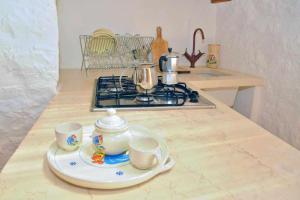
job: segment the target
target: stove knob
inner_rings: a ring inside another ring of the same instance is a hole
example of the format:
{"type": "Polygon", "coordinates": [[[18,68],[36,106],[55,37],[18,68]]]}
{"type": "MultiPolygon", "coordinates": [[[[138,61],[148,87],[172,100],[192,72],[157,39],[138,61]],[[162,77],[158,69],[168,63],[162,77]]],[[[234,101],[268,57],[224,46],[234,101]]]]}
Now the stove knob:
{"type": "Polygon", "coordinates": [[[199,96],[198,92],[194,91],[189,95],[190,101],[190,102],[195,103],[199,102],[199,101],[198,98],[199,100],[199,96]]]}

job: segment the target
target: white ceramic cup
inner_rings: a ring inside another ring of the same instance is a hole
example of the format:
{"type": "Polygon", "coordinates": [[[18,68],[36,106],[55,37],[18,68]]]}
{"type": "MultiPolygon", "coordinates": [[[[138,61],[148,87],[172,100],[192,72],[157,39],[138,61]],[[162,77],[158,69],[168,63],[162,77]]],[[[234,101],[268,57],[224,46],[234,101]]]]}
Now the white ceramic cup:
{"type": "Polygon", "coordinates": [[[159,143],[157,140],[151,137],[135,137],[130,140],[129,145],[129,156],[131,164],[135,167],[139,169],[149,169],[161,163],[162,158],[159,143]]]}
{"type": "Polygon", "coordinates": [[[78,123],[63,123],[59,125],[58,125],[55,130],[56,140],[58,147],[62,148],[63,150],[70,151],[76,150],[80,145],[82,141],[82,126],[78,123]]]}

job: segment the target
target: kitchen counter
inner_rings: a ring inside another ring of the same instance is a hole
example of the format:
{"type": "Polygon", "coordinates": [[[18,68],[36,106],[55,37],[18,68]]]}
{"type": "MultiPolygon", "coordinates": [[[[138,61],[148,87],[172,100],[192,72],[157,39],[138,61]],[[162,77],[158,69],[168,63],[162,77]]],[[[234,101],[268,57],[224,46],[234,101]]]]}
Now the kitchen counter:
{"type": "MultiPolygon", "coordinates": [[[[242,87],[248,87],[263,86],[265,81],[261,78],[253,75],[241,73],[223,68],[212,69],[205,67],[188,68],[186,67],[179,67],[179,71],[184,71],[189,70],[192,72],[188,74],[178,74],[178,81],[188,82],[194,85],[198,85],[200,89],[221,88],[242,87]],[[225,74],[224,76],[221,75],[217,76],[207,76],[207,73],[214,73],[214,72],[218,73],[225,74]]],[[[88,70],[88,77],[83,77],[87,80],[93,81],[93,79],[97,78],[101,75],[102,76],[112,75],[110,74],[118,75],[122,74],[126,76],[131,76],[132,70],[125,69],[121,70],[117,69],[118,70],[88,70]]],[[[73,79],[83,78],[80,76],[86,72],[79,73],[75,70],[63,70],[69,72],[60,78],[64,79],[75,78],[73,79]]],[[[82,88],[80,81],[80,85],[75,85],[82,88]]],[[[162,75],[159,72],[158,75],[162,75]]],[[[74,84],[77,84],[75,80],[74,84]]]]}
{"type": "Polygon", "coordinates": [[[221,88],[244,87],[264,86],[264,80],[261,78],[253,75],[247,74],[242,73],[223,68],[212,69],[205,67],[198,67],[192,68],[180,67],[180,71],[184,71],[187,69],[191,71],[191,73],[189,74],[179,74],[178,79],[183,82],[187,82],[199,85],[200,89],[221,88]]]}
{"type": "MultiPolygon", "coordinates": [[[[130,188],[109,191],[85,189],[66,183],[55,176],[48,167],[45,156],[49,146],[54,140],[54,127],[64,121],[76,121],[86,125],[92,125],[98,118],[105,116],[103,112],[89,112],[94,79],[98,74],[90,72],[88,77],[82,76],[79,70],[64,70],[61,77],[58,95],[52,100],[4,168],[0,175],[0,200],[29,199],[45,200],[50,199],[78,199],[82,200],[89,199],[194,199],[291,199],[300,199],[300,152],[291,146],[223,104],[200,91],[200,93],[210,99],[217,105],[217,109],[177,110],[159,111],[123,111],[119,114],[127,119],[129,123],[142,125],[158,133],[167,140],[171,156],[177,161],[175,167],[169,172],[162,174],[147,182],[130,188]]],[[[101,75],[112,72],[109,71],[101,71],[101,75]]],[[[202,85],[193,84],[201,89],[202,85]]]]}

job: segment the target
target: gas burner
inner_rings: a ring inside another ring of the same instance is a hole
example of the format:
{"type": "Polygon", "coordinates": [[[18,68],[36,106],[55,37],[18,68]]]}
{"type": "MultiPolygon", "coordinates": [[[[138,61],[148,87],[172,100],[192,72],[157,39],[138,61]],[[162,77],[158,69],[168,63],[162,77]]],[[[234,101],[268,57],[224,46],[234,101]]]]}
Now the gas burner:
{"type": "Polygon", "coordinates": [[[198,92],[191,89],[187,87],[186,83],[178,83],[173,85],[169,85],[163,84],[160,76],[157,85],[151,93],[138,93],[132,79],[128,77],[122,77],[122,88],[119,81],[120,77],[118,76],[110,76],[108,77],[100,77],[96,80],[95,93],[92,106],[92,111],[104,110],[108,108],[129,109],[149,109],[192,108],[215,108],[214,104],[198,94],[198,92]]]}
{"type": "Polygon", "coordinates": [[[144,94],[138,94],[135,99],[137,102],[150,102],[154,101],[154,97],[152,95],[144,94]]]}
{"type": "Polygon", "coordinates": [[[115,88],[110,88],[106,90],[110,92],[115,92],[115,93],[122,90],[121,87],[113,87],[115,88]]]}

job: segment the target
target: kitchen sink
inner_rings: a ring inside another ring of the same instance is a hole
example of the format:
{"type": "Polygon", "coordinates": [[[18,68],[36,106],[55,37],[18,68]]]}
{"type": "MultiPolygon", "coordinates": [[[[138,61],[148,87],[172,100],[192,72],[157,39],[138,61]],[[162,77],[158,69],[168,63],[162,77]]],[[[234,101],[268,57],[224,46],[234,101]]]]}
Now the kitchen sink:
{"type": "MultiPolygon", "coordinates": [[[[238,89],[237,87],[233,87],[225,88],[221,87],[223,88],[211,88],[203,89],[206,93],[212,96],[229,106],[232,107],[234,104],[238,89]]],[[[232,76],[232,74],[228,73],[221,72],[216,70],[208,69],[204,69],[206,70],[196,71],[192,72],[191,74],[195,76],[195,75],[201,78],[207,79],[217,77],[228,76],[232,76]]]]}

